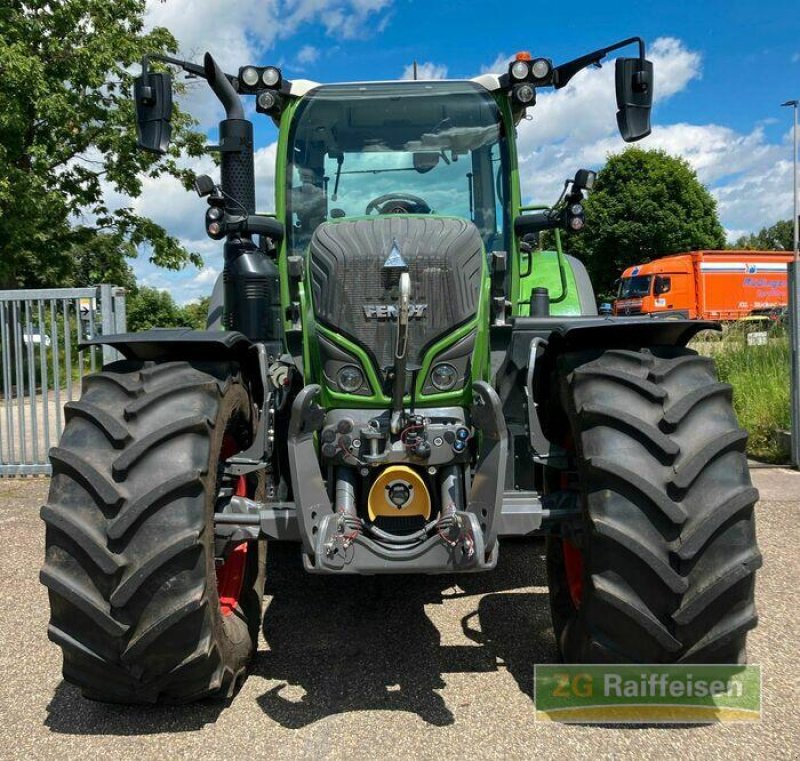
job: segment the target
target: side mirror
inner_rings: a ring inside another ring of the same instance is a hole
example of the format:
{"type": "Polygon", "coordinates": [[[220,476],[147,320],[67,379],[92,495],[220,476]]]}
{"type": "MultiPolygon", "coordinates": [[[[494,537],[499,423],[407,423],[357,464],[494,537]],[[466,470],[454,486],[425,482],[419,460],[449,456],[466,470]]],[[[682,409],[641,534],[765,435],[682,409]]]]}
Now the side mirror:
{"type": "Polygon", "coordinates": [[[172,82],[170,73],[150,72],[146,70],[134,82],[134,94],[137,124],[138,145],[141,149],[158,154],[164,154],[169,146],[171,131],[170,121],[172,110],[172,82]]]}
{"type": "Polygon", "coordinates": [[[639,58],[618,58],[616,62],[616,80],[617,120],[620,133],[625,142],[634,142],[647,136],[651,133],[650,117],[653,95],[653,63],[639,58]]]}

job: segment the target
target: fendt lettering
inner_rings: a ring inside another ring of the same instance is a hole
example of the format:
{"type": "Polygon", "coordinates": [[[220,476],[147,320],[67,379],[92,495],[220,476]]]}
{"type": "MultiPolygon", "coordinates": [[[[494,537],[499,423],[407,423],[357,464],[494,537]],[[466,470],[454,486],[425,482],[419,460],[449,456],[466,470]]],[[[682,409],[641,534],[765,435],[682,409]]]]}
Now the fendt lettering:
{"type": "MultiPolygon", "coordinates": [[[[370,304],[372,305],[363,305],[364,313],[367,319],[376,319],[380,320],[397,319],[398,315],[398,307],[394,305],[370,304]]],[[[409,319],[421,319],[425,316],[428,306],[427,304],[409,304],[409,319]]]]}

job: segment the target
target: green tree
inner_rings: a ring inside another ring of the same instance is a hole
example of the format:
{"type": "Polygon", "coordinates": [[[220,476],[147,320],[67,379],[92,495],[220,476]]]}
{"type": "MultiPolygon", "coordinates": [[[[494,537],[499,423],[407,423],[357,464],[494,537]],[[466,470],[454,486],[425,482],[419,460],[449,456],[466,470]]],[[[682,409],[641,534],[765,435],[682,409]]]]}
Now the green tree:
{"type": "Polygon", "coordinates": [[[752,250],[779,250],[792,251],[794,246],[793,237],[793,223],[790,219],[780,221],[769,227],[762,228],[759,232],[742,236],[733,244],[733,248],[752,250]]]}
{"type": "Polygon", "coordinates": [[[134,273],[126,258],[136,256],[136,248],[130,241],[120,240],[115,236],[98,232],[90,228],[76,228],[70,235],[74,242],[68,252],[70,261],[70,276],[64,282],[76,287],[87,287],[107,283],[123,287],[129,291],[135,291],[137,286],[134,273]]]}
{"type": "Polygon", "coordinates": [[[139,247],[146,247],[154,264],[177,269],[189,261],[200,262],[160,226],[136,214],[132,208],[109,209],[105,194],[110,191],[134,197],[141,191],[143,176],[173,175],[190,187],[194,175],[179,165],[180,154],[200,155],[205,138],[192,130],[194,122],[176,107],[173,120],[173,147],[163,160],[136,150],[131,70],[145,52],[174,52],[178,44],[165,28],[143,31],[144,0],[5,0],[0,9],[0,246],[0,287],[61,284],[70,278],[72,266],[68,252],[92,230],[112,235],[125,255],[133,255],[139,247]],[[75,228],[75,221],[84,221],[83,227],[75,228]]]}
{"type": "Polygon", "coordinates": [[[725,235],[717,215],[716,202],[684,159],[668,155],[665,151],[631,148],[609,158],[607,164],[599,171],[594,191],[586,201],[586,228],[583,233],[567,235],[566,249],[584,259],[597,292],[604,295],[626,267],[668,254],[695,249],[717,249],[725,246],[725,235]]]}
{"type": "Polygon", "coordinates": [[[181,324],[185,325],[194,329],[204,330],[206,327],[208,314],[210,303],[210,296],[204,296],[196,302],[189,303],[180,308],[181,312],[181,324]]]}
{"type": "Polygon", "coordinates": [[[150,329],[156,327],[181,327],[186,326],[185,317],[181,308],[177,306],[173,298],[169,292],[146,286],[143,286],[128,294],[126,306],[127,322],[127,328],[129,332],[136,332],[150,329]]]}

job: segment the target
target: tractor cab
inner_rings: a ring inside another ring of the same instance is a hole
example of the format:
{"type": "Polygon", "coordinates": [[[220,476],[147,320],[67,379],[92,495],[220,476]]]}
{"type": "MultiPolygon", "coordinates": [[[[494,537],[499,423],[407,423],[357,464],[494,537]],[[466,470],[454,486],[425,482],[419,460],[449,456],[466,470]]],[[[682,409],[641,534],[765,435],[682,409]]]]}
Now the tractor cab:
{"type": "Polygon", "coordinates": [[[486,250],[505,250],[508,231],[508,128],[497,100],[484,87],[472,82],[445,81],[411,82],[322,85],[305,94],[288,116],[288,136],[286,140],[286,204],[287,250],[295,255],[304,253],[316,228],[323,222],[377,215],[398,214],[458,217],[476,225],[486,250]]]}

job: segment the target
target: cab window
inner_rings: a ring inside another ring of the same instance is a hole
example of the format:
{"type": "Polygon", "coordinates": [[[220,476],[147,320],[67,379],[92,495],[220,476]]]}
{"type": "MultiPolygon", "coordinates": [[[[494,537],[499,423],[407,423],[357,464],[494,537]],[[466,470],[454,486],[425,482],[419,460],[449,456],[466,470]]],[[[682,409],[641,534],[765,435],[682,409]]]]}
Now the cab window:
{"type": "Polygon", "coordinates": [[[671,289],[671,277],[667,276],[662,276],[658,275],[660,276],[656,276],[654,286],[654,295],[660,295],[668,293],[671,289]]]}
{"type": "Polygon", "coordinates": [[[627,278],[623,278],[620,284],[619,298],[640,298],[649,295],[652,282],[652,276],[636,276],[627,278]]]}

